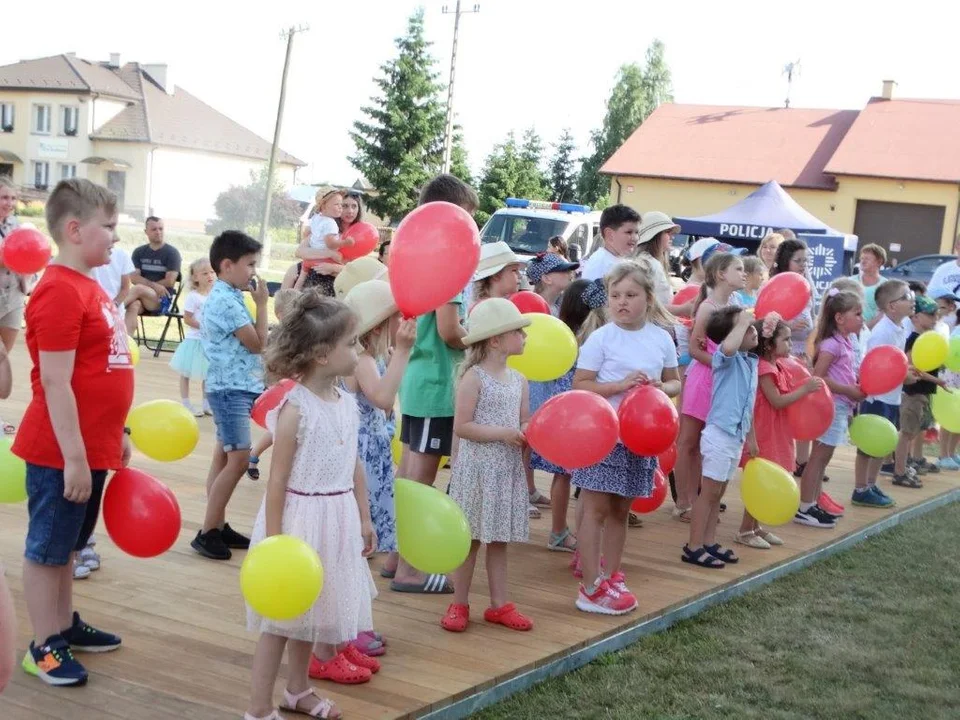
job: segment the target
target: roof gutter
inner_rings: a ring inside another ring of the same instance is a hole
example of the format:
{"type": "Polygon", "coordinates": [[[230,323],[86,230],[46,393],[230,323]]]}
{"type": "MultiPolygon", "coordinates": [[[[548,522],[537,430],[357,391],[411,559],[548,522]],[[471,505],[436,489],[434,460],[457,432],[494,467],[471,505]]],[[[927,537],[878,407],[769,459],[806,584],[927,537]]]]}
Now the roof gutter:
{"type": "Polygon", "coordinates": [[[619,176],[614,176],[615,181],[618,187],[617,194],[617,198],[616,203],[620,205],[622,193],[622,185],[619,179],[619,176]]]}
{"type": "Polygon", "coordinates": [[[960,229],[960,186],[958,186],[958,199],[957,210],[955,218],[954,230],[951,249],[950,247],[948,252],[953,252],[957,245],[958,239],[958,229],[960,229]]]}

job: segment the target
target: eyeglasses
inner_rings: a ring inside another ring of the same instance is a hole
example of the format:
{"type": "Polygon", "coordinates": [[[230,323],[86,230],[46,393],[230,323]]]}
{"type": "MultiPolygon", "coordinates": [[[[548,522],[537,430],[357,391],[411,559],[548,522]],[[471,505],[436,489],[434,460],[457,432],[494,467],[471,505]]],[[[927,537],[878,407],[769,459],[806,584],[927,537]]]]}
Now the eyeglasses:
{"type": "Polygon", "coordinates": [[[896,300],[897,302],[902,301],[908,301],[913,302],[915,299],[913,292],[909,292],[904,295],[896,300]]]}

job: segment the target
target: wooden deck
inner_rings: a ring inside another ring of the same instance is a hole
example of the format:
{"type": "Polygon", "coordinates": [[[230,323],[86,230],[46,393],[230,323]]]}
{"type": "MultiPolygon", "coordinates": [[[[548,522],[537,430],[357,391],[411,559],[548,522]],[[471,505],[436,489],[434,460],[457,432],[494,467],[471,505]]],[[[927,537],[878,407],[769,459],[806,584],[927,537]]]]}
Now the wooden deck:
{"type": "MultiPolygon", "coordinates": [[[[395,594],[375,572],[381,594],[375,602],[376,625],[390,643],[381,671],[368,685],[345,688],[324,683],[321,689],[339,702],[347,718],[460,717],[477,704],[578,664],[732,594],[747,583],[760,582],[936,504],[957,499],[960,473],[928,477],[924,490],[889,489],[901,504],[891,513],[852,508],[836,530],[820,530],[790,525],[778,529],[787,545],[767,551],[754,551],[737,545],[741,564],[718,572],[693,568],[678,561],[688,528],[672,520],[666,508],[646,519],[644,528],[629,531],[624,567],[640,602],[639,610],[623,618],[585,615],[574,609],[576,584],[566,567],[571,555],[546,551],[548,518],[531,522],[531,543],[510,549],[511,598],[537,622],[534,631],[526,635],[487,625],[478,617],[487,603],[485,573],[480,566],[474,586],[475,622],[464,636],[445,633],[437,623],[450,597],[395,594]]],[[[17,670],[10,688],[0,698],[2,720],[43,720],[49,718],[167,720],[233,720],[242,716],[248,694],[250,667],[256,636],[246,631],[238,579],[241,551],[227,564],[201,559],[188,547],[204,513],[204,482],[212,444],[212,420],[203,419],[201,443],[190,459],[165,465],[136,456],[133,465],[166,481],[179,497],[184,522],[179,541],[170,552],[154,560],[135,560],[116,549],[102,529],[97,535],[104,568],[75,585],[76,606],[89,622],[121,634],[125,644],[119,652],[82,658],[92,675],[88,686],[77,689],[53,689],[17,670]]],[[[25,506],[0,506],[0,551],[17,606],[21,653],[28,642],[28,620],[22,599],[20,573],[26,518],[25,506]]],[[[137,401],[177,397],[177,379],[167,366],[169,355],[156,360],[145,353],[137,372],[137,401]]],[[[233,526],[249,529],[261,501],[262,485],[243,480],[228,513],[233,526]]],[[[19,419],[28,398],[27,355],[20,346],[14,353],[15,387],[12,399],[0,403],[3,418],[19,419]]],[[[831,467],[829,491],[840,500],[850,497],[853,453],[843,450],[831,467]]],[[[731,508],[722,519],[721,538],[728,545],[738,524],[741,507],[736,484],[727,498],[731,508]]]]}

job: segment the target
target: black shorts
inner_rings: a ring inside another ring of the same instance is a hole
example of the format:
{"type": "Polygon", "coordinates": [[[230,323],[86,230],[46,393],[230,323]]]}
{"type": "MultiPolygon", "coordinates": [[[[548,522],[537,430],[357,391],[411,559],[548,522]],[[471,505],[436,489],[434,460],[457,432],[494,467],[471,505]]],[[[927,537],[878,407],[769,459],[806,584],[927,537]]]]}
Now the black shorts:
{"type": "Polygon", "coordinates": [[[401,424],[401,442],[409,447],[411,451],[428,455],[449,456],[452,450],[453,432],[453,417],[422,418],[403,414],[401,424]]]}

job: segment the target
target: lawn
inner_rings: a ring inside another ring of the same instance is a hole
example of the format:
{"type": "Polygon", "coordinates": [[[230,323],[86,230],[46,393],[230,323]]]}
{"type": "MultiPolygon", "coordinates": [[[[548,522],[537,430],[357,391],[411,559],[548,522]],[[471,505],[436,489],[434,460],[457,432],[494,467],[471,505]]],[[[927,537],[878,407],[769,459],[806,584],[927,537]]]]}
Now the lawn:
{"type": "Polygon", "coordinates": [[[960,540],[960,504],[954,504],[885,532],[848,551],[643,640],[621,652],[608,655],[575,672],[548,681],[473,716],[479,720],[513,720],[551,718],[653,718],[674,720],[761,719],[836,719],[903,720],[960,717],[960,556],[954,551],[960,540]]]}

